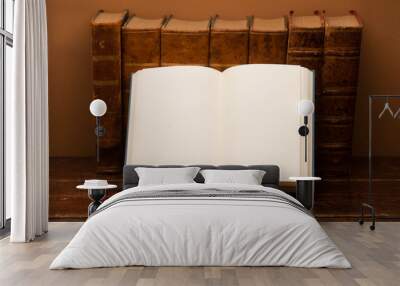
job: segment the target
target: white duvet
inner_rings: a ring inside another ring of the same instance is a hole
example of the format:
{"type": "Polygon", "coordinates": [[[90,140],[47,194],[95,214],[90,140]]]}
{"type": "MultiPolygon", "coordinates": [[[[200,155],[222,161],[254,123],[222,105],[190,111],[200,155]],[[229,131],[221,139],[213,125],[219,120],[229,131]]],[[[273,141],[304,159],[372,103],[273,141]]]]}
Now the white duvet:
{"type": "MultiPolygon", "coordinates": [[[[271,201],[241,198],[200,198],[195,197],[186,199],[168,198],[158,198],[136,201],[123,201],[107,208],[87,220],[72,240],[51,264],[49,269],[105,267],[136,265],[155,266],[279,266],[349,268],[350,264],[344,256],[313,217],[292,206],[271,201]]],[[[131,192],[174,190],[201,190],[205,188],[215,188],[228,191],[245,189],[260,190],[284,196],[294,201],[290,196],[278,190],[259,186],[224,184],[183,184],[132,188],[119,193],[108,199],[101,207],[131,192]]]]}

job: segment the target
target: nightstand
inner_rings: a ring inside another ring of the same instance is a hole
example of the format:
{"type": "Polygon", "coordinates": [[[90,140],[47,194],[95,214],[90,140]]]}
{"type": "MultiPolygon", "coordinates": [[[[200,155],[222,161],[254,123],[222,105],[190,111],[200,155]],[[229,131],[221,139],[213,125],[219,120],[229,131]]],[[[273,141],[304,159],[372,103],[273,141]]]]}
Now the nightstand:
{"type": "Polygon", "coordinates": [[[81,185],[78,185],[76,188],[80,190],[87,190],[88,192],[88,197],[93,201],[89,204],[88,209],[88,216],[89,216],[96,211],[96,209],[100,206],[102,202],[100,201],[106,196],[106,192],[108,189],[112,189],[117,188],[117,185],[112,185],[108,184],[99,186],[87,184],[85,180],[85,184],[81,185]]]}
{"type": "Polygon", "coordinates": [[[312,210],[314,205],[314,182],[322,179],[319,177],[290,177],[289,180],[294,181],[296,181],[296,199],[302,203],[307,210],[312,210]]]}

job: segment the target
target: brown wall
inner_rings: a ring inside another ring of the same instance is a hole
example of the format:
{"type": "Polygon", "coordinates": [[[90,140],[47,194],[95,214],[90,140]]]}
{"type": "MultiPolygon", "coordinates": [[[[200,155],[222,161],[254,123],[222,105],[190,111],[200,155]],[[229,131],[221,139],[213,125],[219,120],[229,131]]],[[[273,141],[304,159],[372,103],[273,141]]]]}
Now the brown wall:
{"type": "MultiPolygon", "coordinates": [[[[220,14],[222,18],[237,19],[250,15],[268,18],[286,15],[289,10],[295,10],[298,15],[310,15],[315,9],[326,10],[328,16],[341,15],[352,9],[357,10],[363,19],[365,26],[363,37],[360,71],[359,96],[357,102],[353,151],[355,155],[365,154],[367,150],[368,121],[367,120],[368,110],[367,95],[373,93],[400,93],[400,19],[398,15],[400,8],[400,1],[394,0],[309,0],[305,1],[287,0],[274,1],[256,0],[221,0],[217,1],[205,0],[186,1],[182,0],[167,1],[157,0],[140,1],[136,0],[47,0],[49,52],[49,95],[50,117],[50,151],[52,156],[86,156],[95,154],[94,122],[88,110],[91,96],[90,19],[100,9],[111,11],[120,11],[124,9],[143,17],[158,17],[171,13],[180,18],[191,19],[205,19],[214,14],[220,14]]],[[[395,140],[388,136],[389,140],[380,140],[376,144],[376,150],[381,154],[400,154],[400,136],[395,140]]],[[[400,134],[400,119],[396,120],[384,120],[380,122],[377,137],[381,134],[390,132],[400,134]]],[[[400,103],[395,106],[400,107],[400,103]]]]}

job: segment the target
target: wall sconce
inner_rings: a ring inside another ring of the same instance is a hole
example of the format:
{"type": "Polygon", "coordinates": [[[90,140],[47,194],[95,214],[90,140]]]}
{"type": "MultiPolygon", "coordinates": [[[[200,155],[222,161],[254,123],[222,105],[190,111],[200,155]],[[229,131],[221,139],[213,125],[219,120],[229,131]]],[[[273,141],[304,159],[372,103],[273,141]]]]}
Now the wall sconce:
{"type": "Polygon", "coordinates": [[[308,116],[312,114],[314,111],[314,103],[310,100],[301,100],[298,105],[298,111],[299,115],[304,116],[304,125],[301,126],[298,130],[299,135],[305,137],[305,162],[307,162],[307,135],[309,134],[308,121],[308,116]]]}
{"type": "Polygon", "coordinates": [[[99,138],[105,135],[106,130],[102,125],[101,127],[100,118],[106,113],[107,109],[107,105],[103,100],[99,99],[95,99],[90,103],[90,107],[89,108],[92,115],[96,117],[96,125],[95,132],[97,139],[96,143],[97,157],[97,162],[99,162],[99,156],[100,158],[99,149],[99,138]]]}

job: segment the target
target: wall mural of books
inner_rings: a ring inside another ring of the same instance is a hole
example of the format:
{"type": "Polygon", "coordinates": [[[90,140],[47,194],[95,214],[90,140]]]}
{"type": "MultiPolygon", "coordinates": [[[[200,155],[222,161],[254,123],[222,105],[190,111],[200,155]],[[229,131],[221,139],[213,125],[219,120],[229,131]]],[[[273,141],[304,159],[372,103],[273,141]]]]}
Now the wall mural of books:
{"type": "Polygon", "coordinates": [[[349,176],[355,104],[357,93],[359,61],[362,30],[362,23],[356,12],[350,11],[348,15],[329,17],[317,11],[313,15],[303,16],[290,12],[289,15],[274,19],[263,19],[251,16],[238,20],[227,20],[215,15],[202,21],[189,21],[175,18],[172,15],[157,19],[146,19],[124,11],[117,13],[99,11],[92,21],[93,98],[100,98],[107,103],[109,110],[102,121],[109,132],[100,141],[100,161],[96,169],[101,173],[118,172],[122,169],[125,147],[125,132],[126,128],[131,74],[141,69],[161,66],[180,65],[195,65],[208,66],[221,70],[237,65],[251,63],[297,64],[315,71],[316,87],[315,99],[316,139],[316,175],[326,178],[333,177],[344,177],[349,176]]]}

